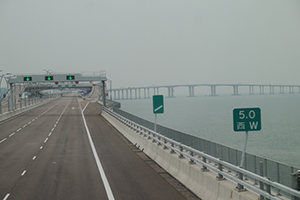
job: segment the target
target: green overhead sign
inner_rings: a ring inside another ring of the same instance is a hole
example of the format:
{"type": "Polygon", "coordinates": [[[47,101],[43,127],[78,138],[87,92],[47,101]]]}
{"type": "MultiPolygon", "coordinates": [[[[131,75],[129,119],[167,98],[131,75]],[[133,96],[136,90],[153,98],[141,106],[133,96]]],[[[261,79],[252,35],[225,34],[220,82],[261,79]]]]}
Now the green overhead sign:
{"type": "Polygon", "coordinates": [[[233,123],[234,131],[238,132],[243,131],[257,131],[261,130],[261,112],[260,108],[238,108],[233,110],[233,123]]]}
{"type": "Polygon", "coordinates": [[[66,80],[74,80],[75,78],[75,76],[73,75],[68,75],[67,77],[66,75],[66,80]]]}
{"type": "Polygon", "coordinates": [[[48,81],[49,81],[53,80],[53,76],[45,76],[45,80],[48,81]]]}
{"type": "Polygon", "coordinates": [[[29,82],[27,81],[32,81],[32,77],[25,77],[24,76],[23,81],[29,82]]]}
{"type": "Polygon", "coordinates": [[[153,98],[153,113],[156,114],[160,114],[164,113],[164,106],[163,95],[154,95],[153,98]]]}

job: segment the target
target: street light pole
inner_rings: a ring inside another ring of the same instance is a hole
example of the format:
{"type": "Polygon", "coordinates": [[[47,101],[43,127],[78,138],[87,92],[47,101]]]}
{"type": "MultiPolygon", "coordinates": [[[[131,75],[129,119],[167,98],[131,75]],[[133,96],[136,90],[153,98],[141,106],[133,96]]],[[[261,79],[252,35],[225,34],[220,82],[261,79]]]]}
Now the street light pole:
{"type": "MultiPolygon", "coordinates": [[[[0,114],[2,114],[2,99],[3,101],[2,96],[2,90],[1,86],[3,78],[4,78],[5,82],[6,80],[7,90],[8,88],[8,80],[6,79],[10,78],[11,75],[12,77],[11,73],[5,73],[7,74],[2,74],[0,77],[1,77],[0,80],[0,114]]],[[[8,106],[10,102],[11,101],[8,101],[8,106]]],[[[3,71],[1,70],[0,70],[1,73],[3,71]]]]}
{"type": "Polygon", "coordinates": [[[107,79],[110,83],[110,99],[112,102],[112,80],[108,79],[107,79]]]}

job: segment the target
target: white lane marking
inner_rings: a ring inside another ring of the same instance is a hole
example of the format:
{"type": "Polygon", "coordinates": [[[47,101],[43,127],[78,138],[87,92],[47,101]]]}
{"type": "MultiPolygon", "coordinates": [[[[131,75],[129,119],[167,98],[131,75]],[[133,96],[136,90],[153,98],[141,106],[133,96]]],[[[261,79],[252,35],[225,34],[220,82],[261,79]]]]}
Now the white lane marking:
{"type": "Polygon", "coordinates": [[[11,137],[16,133],[14,131],[13,133],[8,136],[11,137]]]}
{"type": "Polygon", "coordinates": [[[10,195],[10,193],[8,193],[3,199],[3,200],[7,200],[10,195]]]}
{"type": "MultiPolygon", "coordinates": [[[[114,200],[114,197],[108,181],[103,168],[101,164],[101,162],[98,155],[91,137],[86,121],[82,109],[81,112],[83,120],[86,130],[90,144],[98,169],[99,172],[103,182],[106,192],[107,196],[109,200],[114,200]]],[[[79,104],[79,101],[78,102],[79,104]]]]}
{"type": "Polygon", "coordinates": [[[34,160],[36,159],[36,156],[35,156],[31,159],[34,160]]]}
{"type": "Polygon", "coordinates": [[[48,139],[48,136],[44,141],[44,143],[46,143],[48,139]]]}
{"type": "Polygon", "coordinates": [[[56,124],[53,126],[56,127],[56,124]]]}
{"type": "Polygon", "coordinates": [[[28,125],[26,123],[24,126],[23,124],[23,128],[24,128],[28,125]]]}
{"type": "Polygon", "coordinates": [[[24,176],[26,172],[26,170],[24,170],[21,175],[22,176],[24,176]]]}
{"type": "Polygon", "coordinates": [[[48,135],[50,137],[52,133],[51,131],[48,135]]]}
{"type": "Polygon", "coordinates": [[[42,146],[39,148],[42,149],[44,147],[42,146]]]}
{"type": "Polygon", "coordinates": [[[20,128],[15,132],[19,132],[22,128],[20,128]]]}
{"type": "Polygon", "coordinates": [[[86,108],[89,104],[89,102],[88,102],[82,111],[83,112],[84,112],[86,108]]]}
{"type": "Polygon", "coordinates": [[[6,138],[5,138],[1,140],[0,143],[4,142],[4,141],[8,139],[6,138]]]}
{"type": "Polygon", "coordinates": [[[31,120],[29,123],[28,121],[28,125],[31,124],[31,120]]]}
{"type": "Polygon", "coordinates": [[[54,130],[54,128],[52,128],[51,131],[52,133],[54,130]]]}

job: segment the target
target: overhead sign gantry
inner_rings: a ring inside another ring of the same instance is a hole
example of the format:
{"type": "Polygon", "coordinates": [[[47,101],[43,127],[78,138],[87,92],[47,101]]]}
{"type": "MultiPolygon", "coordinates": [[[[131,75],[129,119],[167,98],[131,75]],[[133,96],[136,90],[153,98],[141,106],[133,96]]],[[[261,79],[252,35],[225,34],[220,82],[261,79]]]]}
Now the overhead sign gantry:
{"type": "MultiPolygon", "coordinates": [[[[54,88],[57,87],[58,83],[73,82],[77,84],[80,82],[88,82],[97,81],[102,82],[103,86],[103,96],[104,106],[106,106],[105,93],[105,81],[107,81],[106,75],[101,72],[99,73],[93,73],[93,75],[79,74],[73,73],[75,74],[59,74],[29,75],[16,75],[12,77],[8,80],[8,82],[12,88],[12,86],[18,84],[39,83],[52,83],[54,84],[54,88]]],[[[11,109],[13,109],[13,90],[11,89],[10,91],[11,95],[11,109]]]]}
{"type": "Polygon", "coordinates": [[[81,81],[85,82],[86,81],[105,81],[107,80],[106,76],[84,76],[81,74],[52,74],[50,75],[25,75],[27,76],[22,75],[18,75],[11,78],[10,78],[9,82],[10,84],[21,83],[28,83],[32,82],[36,83],[55,82],[60,82],[77,81],[81,82],[81,81]]]}

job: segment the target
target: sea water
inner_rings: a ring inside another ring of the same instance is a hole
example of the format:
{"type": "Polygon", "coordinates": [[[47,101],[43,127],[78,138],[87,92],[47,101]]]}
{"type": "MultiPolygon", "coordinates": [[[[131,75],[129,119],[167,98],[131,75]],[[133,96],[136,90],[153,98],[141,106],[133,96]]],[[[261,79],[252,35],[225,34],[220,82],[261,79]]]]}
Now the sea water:
{"type": "MultiPolygon", "coordinates": [[[[249,132],[249,136],[247,146],[247,152],[253,154],[296,167],[300,168],[300,121],[300,94],[288,94],[242,95],[236,96],[228,95],[191,97],[179,96],[175,98],[164,98],[164,114],[159,114],[157,118],[157,123],[161,125],[228,146],[236,149],[243,150],[245,141],[245,132],[234,132],[233,127],[233,109],[238,108],[246,108],[259,107],[261,110],[261,117],[262,127],[260,131],[249,132]]],[[[147,120],[154,122],[152,99],[136,99],[132,100],[119,100],[122,109],[147,120]]]]}

